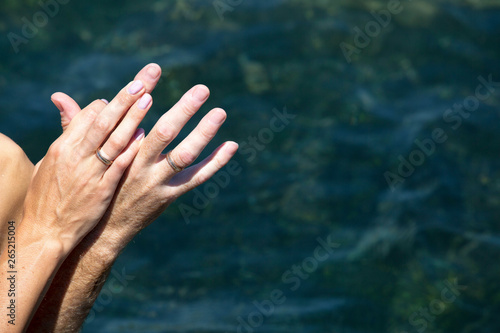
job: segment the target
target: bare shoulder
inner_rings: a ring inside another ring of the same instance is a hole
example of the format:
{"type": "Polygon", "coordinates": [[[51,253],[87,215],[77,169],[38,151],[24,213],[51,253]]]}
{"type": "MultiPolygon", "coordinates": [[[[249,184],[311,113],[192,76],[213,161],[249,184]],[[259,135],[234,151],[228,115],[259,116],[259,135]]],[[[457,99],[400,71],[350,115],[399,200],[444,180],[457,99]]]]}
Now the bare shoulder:
{"type": "Polygon", "coordinates": [[[21,185],[28,186],[33,170],[33,165],[21,147],[8,137],[1,133],[0,134],[0,190],[5,190],[10,187],[10,183],[14,183],[18,186],[14,186],[14,188],[25,187],[21,185]]]}
{"type": "MultiPolygon", "coordinates": [[[[20,221],[22,214],[22,209],[25,196],[33,170],[33,166],[21,147],[8,137],[0,133],[0,235],[5,235],[7,230],[7,221],[20,221]]],[[[7,238],[1,237],[0,242],[0,254],[7,238]]]]}
{"type": "MultiPolygon", "coordinates": [[[[6,221],[15,220],[20,220],[25,195],[32,176],[34,166],[28,158],[21,147],[8,137],[0,133],[0,235],[4,234],[6,226],[6,221]]],[[[0,246],[3,242],[3,239],[0,239],[0,246]]]]}
{"type": "Polygon", "coordinates": [[[24,195],[26,189],[31,179],[34,166],[33,165],[21,147],[8,137],[1,133],[0,134],[0,190],[3,194],[10,193],[10,195],[14,195],[18,193],[24,195]]]}
{"type": "Polygon", "coordinates": [[[22,148],[18,145],[11,139],[4,134],[0,133],[0,170],[5,171],[11,169],[16,169],[25,164],[29,162],[27,157],[22,148]]]}

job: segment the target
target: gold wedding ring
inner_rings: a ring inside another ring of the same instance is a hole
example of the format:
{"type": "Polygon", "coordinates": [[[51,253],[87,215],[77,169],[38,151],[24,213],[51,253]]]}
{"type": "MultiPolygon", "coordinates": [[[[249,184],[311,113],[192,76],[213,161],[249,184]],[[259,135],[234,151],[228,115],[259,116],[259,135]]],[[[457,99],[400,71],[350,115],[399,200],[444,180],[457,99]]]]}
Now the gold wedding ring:
{"type": "Polygon", "coordinates": [[[172,159],[170,155],[171,155],[171,151],[169,151],[166,155],[166,159],[171,168],[177,173],[182,171],[184,169],[179,167],[178,167],[172,159]]]}
{"type": "Polygon", "coordinates": [[[110,166],[113,162],[113,161],[106,158],[103,155],[101,148],[99,148],[98,150],[97,148],[96,154],[97,158],[104,164],[107,166],[110,166]]]}

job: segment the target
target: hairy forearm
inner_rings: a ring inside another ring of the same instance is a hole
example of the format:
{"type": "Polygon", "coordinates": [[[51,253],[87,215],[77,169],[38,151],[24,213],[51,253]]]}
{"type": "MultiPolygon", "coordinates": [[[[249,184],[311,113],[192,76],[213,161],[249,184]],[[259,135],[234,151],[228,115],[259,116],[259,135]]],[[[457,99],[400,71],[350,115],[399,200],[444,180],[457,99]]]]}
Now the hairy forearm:
{"type": "Polygon", "coordinates": [[[13,305],[15,306],[8,320],[1,320],[0,325],[0,332],[22,332],[28,327],[29,323],[58,268],[65,259],[65,255],[62,244],[58,240],[40,236],[34,228],[28,227],[33,221],[25,221],[15,230],[17,226],[11,228],[13,236],[7,249],[2,254],[0,258],[0,304],[5,307],[13,305]]]}
{"type": "Polygon", "coordinates": [[[78,332],[83,324],[107,278],[114,262],[124,247],[132,238],[135,233],[120,234],[105,228],[107,223],[100,223],[72,252],[64,262],[54,279],[43,301],[31,322],[28,332],[50,332],[61,333],[78,332]]]}

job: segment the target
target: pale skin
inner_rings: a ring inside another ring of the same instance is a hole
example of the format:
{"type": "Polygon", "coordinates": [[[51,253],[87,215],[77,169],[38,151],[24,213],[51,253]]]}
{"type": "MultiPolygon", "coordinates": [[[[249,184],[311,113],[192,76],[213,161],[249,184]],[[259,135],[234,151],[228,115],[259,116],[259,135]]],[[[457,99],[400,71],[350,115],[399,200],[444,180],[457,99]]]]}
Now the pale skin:
{"type": "MultiPolygon", "coordinates": [[[[234,142],[226,142],[199,164],[189,167],[212,139],[226,118],[225,112],[220,109],[214,109],[205,116],[193,132],[176,147],[167,147],[172,150],[171,157],[180,168],[188,167],[180,173],[176,173],[167,162],[162,152],[176,136],[189,119],[195,114],[208,97],[209,93],[207,87],[199,85],[188,91],[172,109],[163,115],[149,134],[143,139],[135,157],[118,186],[113,198],[111,204],[96,227],[85,236],[66,259],[55,276],[28,329],[34,332],[78,332],[98,295],[114,261],[125,246],[137,233],[148,225],[178,197],[206,181],[228,162],[235,153],[238,147],[234,142]]],[[[52,99],[61,112],[62,125],[66,132],[74,123],[80,113],[85,113],[87,108],[82,111],[72,99],[63,94],[55,94],[52,99]]],[[[160,67],[150,63],[135,78],[144,83],[145,92],[149,93],[153,90],[160,76],[160,67]]],[[[30,169],[24,174],[30,178],[30,169]]],[[[2,186],[10,187],[2,182],[2,186]]]]}

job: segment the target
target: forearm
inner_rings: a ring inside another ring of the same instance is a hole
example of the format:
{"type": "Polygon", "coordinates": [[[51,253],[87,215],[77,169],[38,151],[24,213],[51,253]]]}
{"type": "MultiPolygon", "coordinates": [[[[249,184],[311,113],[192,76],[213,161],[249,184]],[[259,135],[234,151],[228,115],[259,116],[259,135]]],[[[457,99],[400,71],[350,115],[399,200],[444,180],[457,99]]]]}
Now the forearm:
{"type": "Polygon", "coordinates": [[[114,262],[124,247],[133,237],[134,233],[120,234],[105,228],[106,223],[100,223],[72,252],[64,262],[54,279],[43,301],[35,315],[28,330],[30,332],[53,332],[57,333],[78,332],[83,324],[107,278],[114,262]]]}
{"type": "Polygon", "coordinates": [[[0,321],[0,332],[23,332],[27,327],[58,269],[65,257],[62,244],[54,239],[48,239],[37,234],[28,221],[24,221],[15,232],[11,232],[14,236],[10,239],[10,243],[0,258],[0,304],[4,309],[10,306],[12,310],[8,310],[12,316],[4,316],[4,320],[0,321]],[[10,305],[14,304],[15,308],[10,305]]]}

